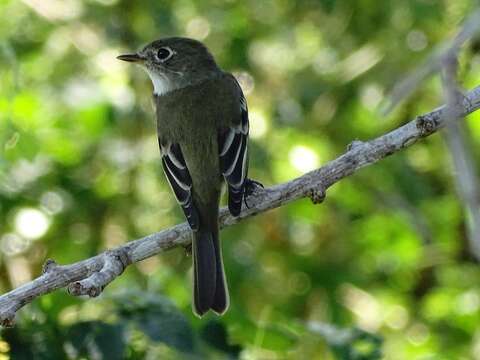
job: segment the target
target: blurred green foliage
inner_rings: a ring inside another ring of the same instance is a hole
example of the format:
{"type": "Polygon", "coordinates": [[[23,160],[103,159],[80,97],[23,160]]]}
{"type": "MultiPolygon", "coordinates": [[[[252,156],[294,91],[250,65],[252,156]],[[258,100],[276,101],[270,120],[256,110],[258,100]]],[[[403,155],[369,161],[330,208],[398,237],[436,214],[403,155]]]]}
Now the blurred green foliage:
{"type": "MultiPolygon", "coordinates": [[[[378,112],[393,85],[425,60],[434,48],[452,36],[477,3],[466,0],[311,1],[263,0],[228,1],[0,0],[0,289],[2,293],[38,275],[47,257],[64,264],[87,258],[103,250],[184,221],[161,171],[151,104],[151,85],[144,72],[115,60],[116,55],[163,36],[180,35],[198,38],[208,45],[223,68],[236,73],[247,95],[251,121],[251,176],[267,185],[286,181],[341,154],[351,140],[373,138],[437,106],[443,100],[438,77],[427,81],[388,118],[378,112]]],[[[16,328],[0,332],[0,358],[20,359],[129,359],[228,358],[259,359],[480,359],[480,269],[469,253],[465,231],[466,219],[455,192],[451,160],[441,136],[436,135],[333,186],[320,207],[302,200],[244,222],[221,232],[232,302],[229,312],[222,318],[195,319],[190,310],[191,262],[180,248],[132,266],[96,300],[75,299],[60,291],[38,299],[19,313],[16,328]]],[[[469,88],[480,84],[480,45],[472,42],[460,56],[462,85],[469,88]]],[[[480,112],[467,118],[475,156],[480,152],[480,112]]]]}

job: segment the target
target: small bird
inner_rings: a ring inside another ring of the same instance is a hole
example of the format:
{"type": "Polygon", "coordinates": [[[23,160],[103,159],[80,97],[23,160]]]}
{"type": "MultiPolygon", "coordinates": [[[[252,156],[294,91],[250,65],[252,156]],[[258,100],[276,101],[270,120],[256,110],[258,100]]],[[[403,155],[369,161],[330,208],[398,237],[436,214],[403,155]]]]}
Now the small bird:
{"type": "Polygon", "coordinates": [[[193,310],[199,317],[210,310],[220,315],[225,313],[229,305],[229,298],[222,257],[218,226],[219,206],[222,184],[226,182],[228,189],[228,208],[233,217],[240,214],[242,202],[260,183],[247,178],[248,168],[248,144],[249,124],[247,103],[240,86],[232,74],[222,71],[207,48],[201,42],[188,38],[170,37],[154,41],[136,53],[120,55],[118,59],[139,64],[148,74],[153,84],[153,93],[156,110],[158,136],[163,170],[193,232],[192,244],[194,277],[193,286],[193,310]]]}

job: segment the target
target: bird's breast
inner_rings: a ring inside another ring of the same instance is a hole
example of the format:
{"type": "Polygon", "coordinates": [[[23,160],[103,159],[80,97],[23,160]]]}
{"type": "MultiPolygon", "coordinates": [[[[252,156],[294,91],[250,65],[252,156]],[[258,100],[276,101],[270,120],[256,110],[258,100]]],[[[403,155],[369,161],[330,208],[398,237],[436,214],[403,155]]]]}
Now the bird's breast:
{"type": "Polygon", "coordinates": [[[216,118],[219,114],[213,110],[208,101],[202,101],[201,97],[183,93],[173,96],[169,93],[158,98],[156,105],[158,135],[161,142],[179,144],[192,180],[194,195],[198,201],[211,202],[213,198],[218,198],[221,185],[221,176],[217,138],[217,127],[216,118]]]}

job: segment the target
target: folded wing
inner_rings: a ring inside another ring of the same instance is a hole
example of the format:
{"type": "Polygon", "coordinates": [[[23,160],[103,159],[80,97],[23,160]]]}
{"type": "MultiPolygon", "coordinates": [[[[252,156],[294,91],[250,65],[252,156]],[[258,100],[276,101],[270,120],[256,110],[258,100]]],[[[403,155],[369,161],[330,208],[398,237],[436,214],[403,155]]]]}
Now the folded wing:
{"type": "Polygon", "coordinates": [[[240,87],[236,80],[232,77],[235,82],[238,93],[239,118],[229,127],[219,134],[219,151],[221,171],[228,186],[228,205],[230,213],[234,216],[238,216],[240,214],[248,168],[248,141],[249,127],[248,110],[246,100],[240,87]]]}
{"type": "Polygon", "coordinates": [[[160,142],[160,147],[162,155],[162,163],[164,171],[173,191],[178,202],[182,208],[192,230],[198,230],[199,224],[199,219],[197,210],[194,205],[192,198],[192,181],[184,158],[179,143],[173,143],[161,144],[160,142]]]}

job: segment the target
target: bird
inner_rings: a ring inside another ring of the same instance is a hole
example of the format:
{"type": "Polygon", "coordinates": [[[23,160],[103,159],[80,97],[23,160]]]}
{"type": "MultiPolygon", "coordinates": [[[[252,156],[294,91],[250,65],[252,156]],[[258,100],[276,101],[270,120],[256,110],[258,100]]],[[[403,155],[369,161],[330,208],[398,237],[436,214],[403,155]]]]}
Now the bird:
{"type": "Polygon", "coordinates": [[[157,132],[163,170],[192,231],[193,275],[193,312],[200,317],[211,310],[218,315],[223,315],[229,307],[229,295],[219,238],[218,216],[222,187],[226,183],[228,195],[228,210],[234,218],[240,214],[243,202],[261,184],[248,178],[248,149],[249,123],[247,102],[240,85],[234,76],[220,68],[208,48],[200,41],[183,37],[168,37],[153,41],[137,52],[121,55],[117,59],[141,65],[152,81],[157,125],[157,132]]]}

